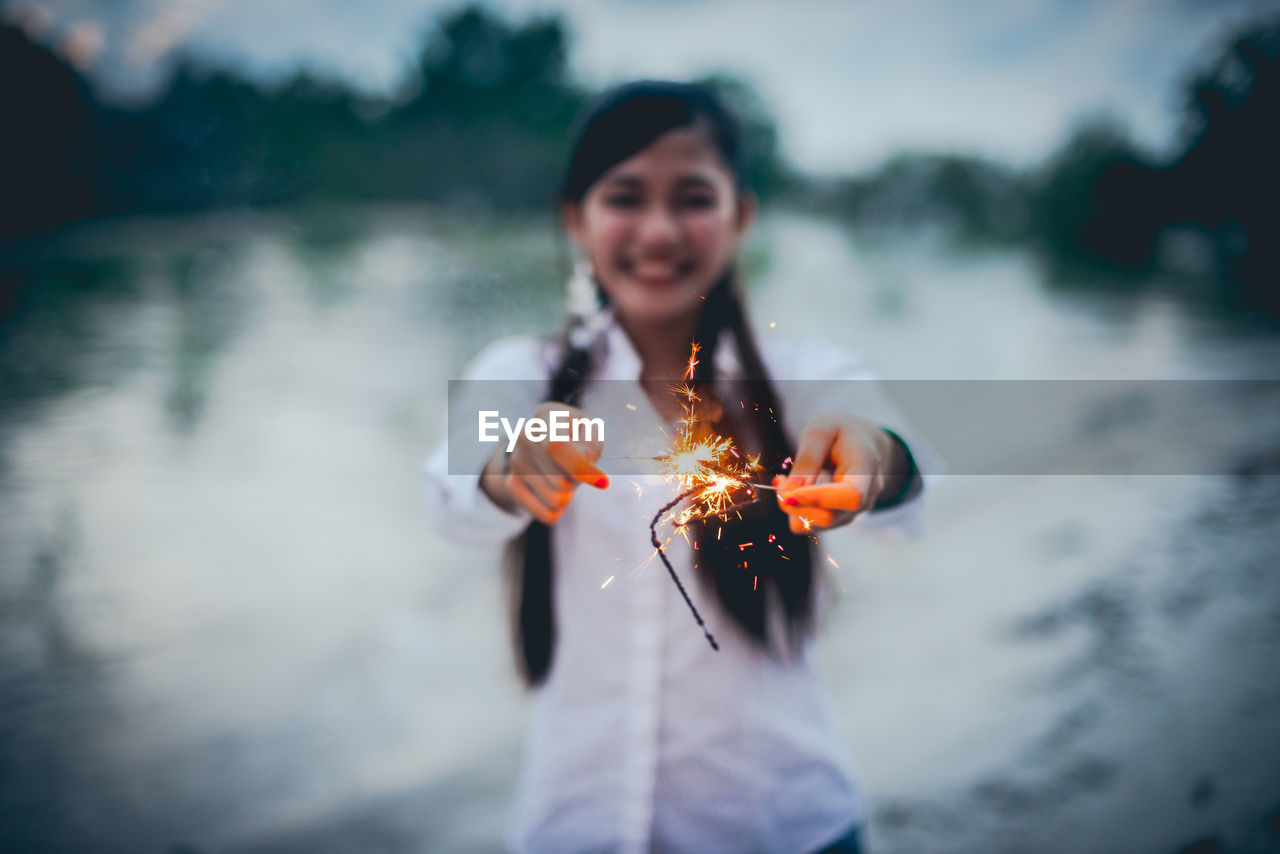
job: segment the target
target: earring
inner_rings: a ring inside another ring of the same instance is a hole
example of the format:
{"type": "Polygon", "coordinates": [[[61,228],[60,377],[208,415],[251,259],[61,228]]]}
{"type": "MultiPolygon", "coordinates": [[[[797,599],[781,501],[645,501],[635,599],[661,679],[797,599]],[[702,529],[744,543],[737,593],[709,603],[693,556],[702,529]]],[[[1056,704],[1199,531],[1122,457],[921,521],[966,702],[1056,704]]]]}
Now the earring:
{"type": "Polygon", "coordinates": [[[573,270],[566,284],[566,301],[570,319],[568,340],[574,349],[585,350],[590,347],[598,329],[599,307],[599,299],[591,265],[584,257],[578,257],[574,264],[573,270]]]}
{"type": "Polygon", "coordinates": [[[591,266],[585,257],[578,257],[574,263],[572,272],[566,284],[566,301],[568,312],[573,318],[585,321],[595,313],[598,307],[598,296],[591,266]]]}

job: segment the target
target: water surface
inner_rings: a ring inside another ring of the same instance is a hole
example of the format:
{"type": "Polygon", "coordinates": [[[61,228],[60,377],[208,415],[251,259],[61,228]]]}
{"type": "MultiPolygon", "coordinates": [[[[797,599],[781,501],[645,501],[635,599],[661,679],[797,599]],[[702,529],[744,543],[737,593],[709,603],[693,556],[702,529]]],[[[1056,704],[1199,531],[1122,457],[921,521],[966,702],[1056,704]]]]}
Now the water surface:
{"type": "MultiPolygon", "coordinates": [[[[334,220],[249,214],[98,224],[27,251],[18,259],[39,287],[4,328],[0,449],[0,846],[12,851],[499,851],[526,710],[510,667],[496,554],[453,546],[433,532],[420,495],[420,463],[442,430],[447,383],[485,343],[505,333],[554,330],[560,319],[558,254],[547,222],[468,222],[417,209],[377,209],[334,220]]],[[[1280,647],[1280,586],[1275,577],[1280,480],[1249,468],[1275,469],[1276,427],[1260,423],[1219,477],[948,477],[931,497],[926,536],[914,544],[883,543],[839,531],[822,545],[841,597],[820,641],[838,711],[875,809],[870,835],[876,851],[1171,851],[1202,838],[1239,851],[1278,850],[1280,690],[1272,672],[1280,647]]],[[[1260,325],[1186,307],[1152,286],[1137,295],[1047,287],[1033,256],[1012,251],[958,252],[928,238],[877,245],[825,220],[778,214],[762,220],[745,257],[760,336],[815,337],[862,351],[887,377],[906,379],[1275,377],[1280,338],[1260,325]]],[[[1153,427],[1137,417],[1114,428],[1134,440],[1153,427]]]]}

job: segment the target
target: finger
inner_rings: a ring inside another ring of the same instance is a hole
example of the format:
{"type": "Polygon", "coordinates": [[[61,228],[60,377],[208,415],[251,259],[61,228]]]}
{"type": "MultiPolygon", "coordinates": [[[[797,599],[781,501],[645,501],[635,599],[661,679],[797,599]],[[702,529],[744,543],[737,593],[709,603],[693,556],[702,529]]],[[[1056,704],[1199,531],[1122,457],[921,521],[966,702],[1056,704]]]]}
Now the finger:
{"type": "Polygon", "coordinates": [[[809,508],[801,512],[789,514],[789,526],[792,533],[798,534],[811,532],[828,526],[834,519],[834,514],[828,511],[813,508],[809,508]]]}
{"type": "Polygon", "coordinates": [[[812,525],[823,527],[829,526],[836,518],[838,512],[822,508],[808,507],[810,508],[783,508],[789,517],[807,520],[812,525]]]}
{"type": "MultiPolygon", "coordinates": [[[[563,509],[571,498],[575,483],[560,473],[546,474],[531,468],[527,460],[517,463],[513,460],[510,473],[513,479],[520,482],[537,497],[547,507],[553,509],[563,509]]],[[[548,468],[554,468],[554,463],[548,460],[545,464],[548,468]]]]}
{"type": "Polygon", "coordinates": [[[841,431],[831,450],[831,457],[838,480],[842,476],[870,475],[874,467],[873,459],[868,457],[863,439],[856,430],[848,429],[841,431]]]}
{"type": "Polygon", "coordinates": [[[559,517],[559,513],[545,506],[539,498],[527,484],[523,478],[517,477],[511,477],[511,491],[518,503],[532,514],[537,519],[547,525],[553,525],[559,517]]]}
{"type": "Polygon", "coordinates": [[[601,489],[609,487],[609,478],[583,450],[571,443],[549,443],[548,454],[563,471],[576,481],[601,489]]]}
{"type": "Polygon", "coordinates": [[[513,477],[510,480],[510,490],[519,505],[532,514],[538,520],[549,525],[554,523],[552,512],[541,500],[523,478],[513,477]]]}
{"type": "Polygon", "coordinates": [[[809,521],[812,526],[824,528],[829,527],[835,520],[837,513],[834,511],[818,508],[806,508],[800,517],[809,521]]]}
{"type": "Polygon", "coordinates": [[[554,490],[571,489],[574,483],[540,445],[537,450],[522,455],[518,452],[512,459],[510,469],[511,473],[531,477],[537,476],[548,487],[554,490]]]}
{"type": "Polygon", "coordinates": [[[823,468],[816,475],[811,475],[800,478],[792,478],[786,475],[775,476],[773,484],[777,494],[784,494],[804,486],[831,482],[834,478],[832,473],[828,468],[823,468]]]}
{"type": "Polygon", "coordinates": [[[838,426],[815,419],[800,435],[793,464],[786,482],[792,486],[811,484],[822,468],[838,435],[838,426]]]}
{"type": "Polygon", "coordinates": [[[553,478],[542,475],[534,475],[526,478],[526,483],[545,505],[554,511],[561,511],[568,505],[573,496],[576,483],[561,477],[553,478]]]}
{"type": "Polygon", "coordinates": [[[866,492],[858,479],[848,478],[828,483],[796,488],[779,494],[778,499],[785,509],[800,507],[811,507],[838,510],[856,511],[862,509],[865,500],[866,492]]]}
{"type": "Polygon", "coordinates": [[[824,526],[827,530],[841,527],[850,524],[857,516],[858,512],[842,511],[838,511],[833,514],[833,518],[828,524],[824,526]]]}

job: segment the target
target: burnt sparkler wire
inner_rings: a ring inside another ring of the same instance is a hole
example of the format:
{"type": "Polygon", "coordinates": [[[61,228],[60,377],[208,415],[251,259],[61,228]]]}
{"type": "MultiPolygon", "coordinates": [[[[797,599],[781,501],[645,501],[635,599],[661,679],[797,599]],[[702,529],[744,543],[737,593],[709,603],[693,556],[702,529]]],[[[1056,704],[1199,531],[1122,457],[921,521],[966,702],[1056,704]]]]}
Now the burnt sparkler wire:
{"type": "Polygon", "coordinates": [[[650,525],[651,541],[668,572],[670,577],[677,587],[693,616],[697,624],[703,631],[706,638],[713,650],[719,651],[718,643],[707,627],[702,617],[692,601],[670,562],[658,537],[656,529],[663,514],[672,509],[686,498],[700,491],[700,486],[686,490],[660,509],[654,517],[650,525]]]}

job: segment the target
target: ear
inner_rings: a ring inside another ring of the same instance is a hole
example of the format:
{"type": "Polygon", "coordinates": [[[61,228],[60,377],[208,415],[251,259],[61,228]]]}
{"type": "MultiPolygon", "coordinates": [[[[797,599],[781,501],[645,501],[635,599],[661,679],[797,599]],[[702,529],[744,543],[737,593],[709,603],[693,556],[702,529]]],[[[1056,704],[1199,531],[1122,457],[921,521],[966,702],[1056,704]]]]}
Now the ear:
{"type": "Polygon", "coordinates": [[[561,219],[566,231],[576,246],[582,248],[582,216],[580,204],[570,201],[561,201],[559,210],[561,219]]]}
{"type": "Polygon", "coordinates": [[[753,222],[758,208],[758,204],[755,196],[748,192],[743,192],[738,196],[735,214],[735,230],[739,239],[745,236],[753,222]]]}

